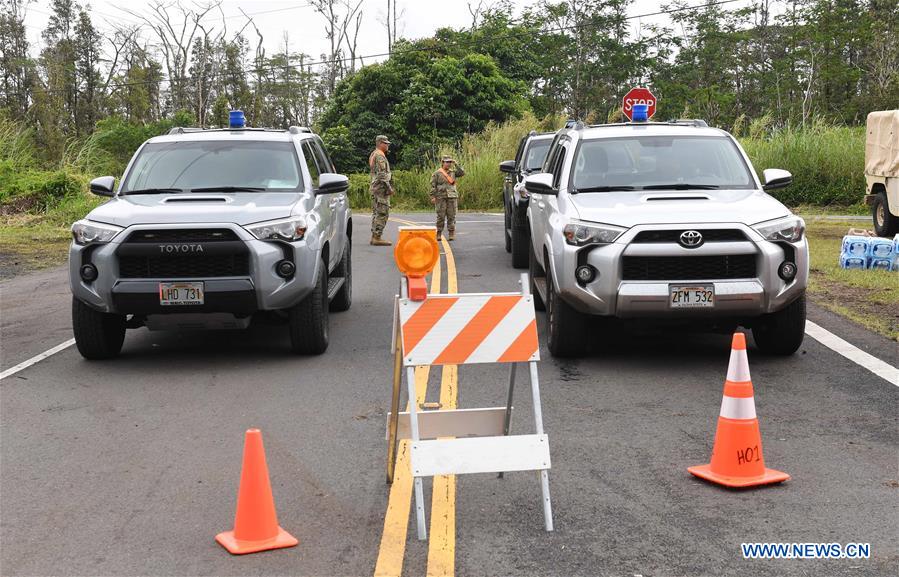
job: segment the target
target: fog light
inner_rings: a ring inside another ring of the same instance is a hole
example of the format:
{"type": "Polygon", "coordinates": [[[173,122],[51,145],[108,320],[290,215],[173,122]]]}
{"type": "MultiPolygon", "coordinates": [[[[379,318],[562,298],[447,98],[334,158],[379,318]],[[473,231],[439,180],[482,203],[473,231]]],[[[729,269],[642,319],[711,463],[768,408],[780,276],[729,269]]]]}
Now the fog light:
{"type": "Polygon", "coordinates": [[[790,261],[785,261],[780,265],[778,273],[781,278],[786,281],[792,281],[795,277],[798,270],[796,264],[790,261]]]}
{"type": "Polygon", "coordinates": [[[91,282],[97,279],[98,275],[98,271],[96,267],[92,264],[85,264],[80,267],[80,277],[86,282],[91,282]]]}
{"type": "Polygon", "coordinates": [[[290,261],[286,260],[282,260],[277,263],[276,267],[276,271],[279,276],[283,278],[289,278],[293,276],[295,272],[295,265],[290,261]]]}
{"type": "Polygon", "coordinates": [[[595,279],[597,272],[595,268],[589,265],[584,265],[577,267],[575,272],[578,282],[582,284],[587,284],[591,282],[595,279]]]}

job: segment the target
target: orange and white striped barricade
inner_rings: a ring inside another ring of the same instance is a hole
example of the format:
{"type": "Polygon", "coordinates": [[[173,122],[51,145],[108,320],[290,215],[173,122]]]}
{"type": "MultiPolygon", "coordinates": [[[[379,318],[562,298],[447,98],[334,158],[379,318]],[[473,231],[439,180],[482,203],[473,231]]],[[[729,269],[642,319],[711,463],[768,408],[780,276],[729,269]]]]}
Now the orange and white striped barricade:
{"type": "MultiPolygon", "coordinates": [[[[437,475],[523,471],[539,471],[546,531],[553,530],[548,474],[551,465],[548,438],[544,431],[537,366],[539,351],[534,304],[526,274],[522,274],[520,293],[476,294],[430,294],[423,300],[408,299],[406,280],[402,281],[402,295],[396,299],[395,336],[405,372],[410,411],[398,412],[398,398],[393,402],[387,439],[392,443],[398,438],[411,438],[411,467],[414,480],[418,538],[426,540],[426,533],[422,478],[437,475]],[[425,365],[463,365],[485,363],[510,363],[508,394],[505,407],[420,411],[415,402],[415,367],[425,365]],[[536,430],[534,434],[509,435],[516,368],[519,363],[528,363],[536,430]]],[[[392,478],[396,452],[389,450],[388,479],[392,478]]]]}

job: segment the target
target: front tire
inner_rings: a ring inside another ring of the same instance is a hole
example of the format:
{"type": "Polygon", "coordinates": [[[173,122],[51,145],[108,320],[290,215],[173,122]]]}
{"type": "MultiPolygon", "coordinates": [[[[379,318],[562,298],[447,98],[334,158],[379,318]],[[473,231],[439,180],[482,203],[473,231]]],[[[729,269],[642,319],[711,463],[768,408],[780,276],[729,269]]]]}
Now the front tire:
{"type": "Polygon", "coordinates": [[[316,281],[316,288],[299,303],[288,311],[289,330],[292,350],[295,354],[316,355],[324,353],[329,344],[328,283],[327,264],[322,261],[316,281]]]}
{"type": "Polygon", "coordinates": [[[93,360],[111,359],[117,356],[121,351],[126,331],[126,319],[124,315],[105,313],[95,310],[73,296],[72,305],[72,317],[74,337],[80,354],[86,359],[93,360]]]}
{"type": "Polygon", "coordinates": [[[504,208],[504,237],[505,249],[507,253],[512,252],[512,241],[511,237],[512,233],[512,220],[510,214],[510,208],[507,203],[504,208]]]}
{"type": "Polygon", "coordinates": [[[330,303],[329,308],[331,312],[340,312],[348,310],[351,306],[352,300],[352,266],[351,255],[352,249],[351,238],[347,237],[343,257],[334,272],[334,277],[343,277],[344,283],[330,303]]]}
{"type": "Polygon", "coordinates": [[[798,350],[804,340],[806,317],[806,297],[804,295],[780,311],[763,316],[753,325],[752,332],[756,344],[760,351],[767,354],[786,356],[791,355],[798,350]]]}
{"type": "Polygon", "coordinates": [[[586,351],[586,318],[562,299],[555,289],[553,280],[547,268],[546,284],[548,294],[546,311],[548,341],[547,345],[552,355],[556,357],[579,357],[584,355],[586,351]]]}
{"type": "Polygon", "coordinates": [[[885,237],[892,237],[899,232],[899,218],[891,213],[887,197],[885,192],[880,192],[875,197],[872,207],[872,215],[875,232],[878,236],[885,237]]]}
{"type": "Polygon", "coordinates": [[[522,220],[515,217],[513,212],[512,221],[512,226],[510,234],[511,238],[511,251],[513,268],[520,269],[528,268],[529,264],[528,246],[530,245],[527,226],[526,222],[522,223],[518,221],[522,220]]]}
{"type": "Polygon", "coordinates": [[[533,300],[536,311],[545,311],[545,303],[540,293],[537,289],[536,282],[536,278],[543,276],[542,272],[538,274],[540,268],[537,262],[532,242],[528,242],[528,248],[528,272],[530,293],[533,295],[533,300]]]}

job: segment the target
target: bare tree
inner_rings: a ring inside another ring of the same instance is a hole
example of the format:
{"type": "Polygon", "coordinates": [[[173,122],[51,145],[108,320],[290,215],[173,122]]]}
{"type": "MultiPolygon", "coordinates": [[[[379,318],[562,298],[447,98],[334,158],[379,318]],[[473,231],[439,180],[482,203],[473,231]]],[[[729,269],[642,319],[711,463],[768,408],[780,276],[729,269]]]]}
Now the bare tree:
{"type": "Polygon", "coordinates": [[[196,8],[185,7],[180,0],[166,2],[162,0],[154,0],[150,5],[150,12],[149,16],[128,8],[119,8],[144,22],[157,36],[165,61],[166,69],[170,82],[170,94],[175,110],[187,106],[186,81],[189,58],[193,42],[201,28],[201,20],[213,10],[220,6],[221,0],[204,5],[196,5],[196,8]]]}

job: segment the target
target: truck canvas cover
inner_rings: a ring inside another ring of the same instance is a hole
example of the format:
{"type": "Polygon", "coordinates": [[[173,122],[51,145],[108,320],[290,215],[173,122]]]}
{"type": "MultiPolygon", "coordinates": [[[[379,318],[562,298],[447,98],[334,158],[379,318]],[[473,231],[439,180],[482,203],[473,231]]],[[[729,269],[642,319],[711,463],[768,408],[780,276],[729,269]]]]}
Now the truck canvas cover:
{"type": "Polygon", "coordinates": [[[899,177],[899,110],[871,112],[867,117],[865,157],[865,173],[872,176],[899,177]]]}

